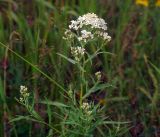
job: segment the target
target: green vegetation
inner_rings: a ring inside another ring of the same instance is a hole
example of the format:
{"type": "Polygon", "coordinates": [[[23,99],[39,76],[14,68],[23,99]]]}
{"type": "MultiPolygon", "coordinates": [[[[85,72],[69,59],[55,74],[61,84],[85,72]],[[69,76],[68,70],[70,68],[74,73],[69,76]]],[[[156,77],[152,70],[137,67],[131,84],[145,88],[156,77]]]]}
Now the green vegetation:
{"type": "Polygon", "coordinates": [[[160,50],[160,7],[151,6],[147,7],[136,5],[134,1],[130,0],[55,0],[28,0],[24,1],[16,0],[14,1],[10,0],[6,1],[0,0],[0,137],[54,137],[58,136],[67,137],[93,136],[98,137],[145,137],[160,136],[160,76],[160,60],[159,56],[160,50]],[[71,55],[68,43],[63,39],[65,30],[69,25],[71,20],[76,19],[80,16],[89,12],[96,14],[107,22],[108,29],[107,31],[113,39],[98,50],[100,54],[96,54],[97,49],[100,47],[101,41],[95,42],[93,41],[86,45],[86,49],[90,56],[87,56],[88,60],[85,70],[85,74],[83,74],[84,66],[76,65],[71,55]],[[94,113],[89,123],[85,121],[86,114],[82,112],[83,100],[91,105],[90,108],[94,113]],[[19,88],[21,84],[27,86],[30,94],[23,103],[19,101],[20,95],[19,88]],[[102,75],[100,83],[96,81],[95,73],[100,71],[102,75]],[[70,94],[70,89],[74,94],[70,94]],[[83,89],[85,93],[80,93],[83,89]],[[96,112],[100,110],[100,114],[96,112]]]}

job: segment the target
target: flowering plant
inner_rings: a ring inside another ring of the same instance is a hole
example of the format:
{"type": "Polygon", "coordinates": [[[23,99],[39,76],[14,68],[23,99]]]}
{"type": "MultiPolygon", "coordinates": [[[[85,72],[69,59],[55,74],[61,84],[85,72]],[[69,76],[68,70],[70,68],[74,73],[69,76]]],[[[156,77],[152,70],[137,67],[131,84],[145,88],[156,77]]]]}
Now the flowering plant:
{"type": "MultiPolygon", "coordinates": [[[[48,123],[35,111],[33,106],[34,100],[33,103],[29,103],[29,94],[28,90],[25,86],[21,86],[20,89],[21,96],[19,100],[18,100],[21,104],[25,106],[30,114],[27,118],[23,116],[22,118],[30,119],[30,120],[38,122],[48,126],[50,129],[49,136],[57,135],[63,137],[81,137],[79,136],[93,137],[95,129],[104,137],[104,133],[101,131],[100,127],[108,124],[116,125],[114,124],[122,124],[119,122],[107,121],[107,117],[104,115],[103,108],[100,104],[96,104],[93,100],[89,100],[88,98],[91,94],[96,92],[99,90],[103,90],[109,86],[112,86],[107,83],[101,83],[101,72],[99,71],[94,74],[96,75],[91,78],[93,84],[92,88],[91,85],[87,78],[86,71],[87,73],[86,67],[88,62],[92,60],[99,54],[106,53],[100,51],[103,45],[110,41],[111,39],[107,32],[107,23],[103,19],[99,18],[95,13],[89,13],[79,17],[77,20],[72,20],[68,30],[65,31],[64,39],[70,42],[69,46],[70,48],[72,57],[71,58],[59,53],[57,54],[67,60],[71,63],[77,66],[78,70],[78,76],[80,80],[77,85],[73,85],[72,82],[66,91],[63,95],[68,102],[62,103],[50,101],[46,99],[45,101],[41,101],[42,104],[46,104],[49,109],[50,110],[52,106],[60,108],[60,114],[53,112],[57,117],[59,124],[58,128],[51,123],[52,120],[48,123]],[[94,53],[90,55],[86,48],[86,44],[90,44],[88,43],[95,40],[100,41],[103,43],[94,53]],[[75,39],[78,44],[72,43],[75,39]],[[96,76],[96,80],[94,79],[96,76]]],[[[51,117],[52,114],[47,114],[51,117]]],[[[120,129],[115,133],[120,132],[120,129]]],[[[18,118],[13,120],[19,120],[18,118]]],[[[48,113],[52,113],[50,111],[48,113]]]]}

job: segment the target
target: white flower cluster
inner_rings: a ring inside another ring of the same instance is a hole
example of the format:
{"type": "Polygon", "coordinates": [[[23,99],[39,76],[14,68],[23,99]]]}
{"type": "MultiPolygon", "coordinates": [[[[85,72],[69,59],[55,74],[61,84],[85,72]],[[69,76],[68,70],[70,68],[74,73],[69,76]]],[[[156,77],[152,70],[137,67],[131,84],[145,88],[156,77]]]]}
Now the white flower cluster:
{"type": "Polygon", "coordinates": [[[81,32],[81,36],[79,37],[78,38],[79,41],[82,41],[87,42],[88,39],[93,39],[94,37],[94,35],[92,33],[85,30],[82,30],[81,32]]]}
{"type": "Polygon", "coordinates": [[[81,107],[81,108],[87,115],[91,115],[92,113],[91,109],[91,105],[89,103],[85,102],[84,102],[81,107]]]}
{"type": "Polygon", "coordinates": [[[100,37],[104,40],[106,41],[110,41],[111,39],[111,38],[106,31],[107,31],[107,24],[104,20],[104,19],[98,17],[96,14],[92,13],[88,13],[84,15],[79,17],[77,20],[72,20],[70,25],[69,26],[70,31],[72,32],[76,32],[76,34],[78,38],[79,42],[80,41],[88,42],[86,41],[92,39],[99,37],[100,37]]]}
{"type": "Polygon", "coordinates": [[[102,76],[101,72],[99,71],[95,73],[95,75],[98,81],[100,81],[102,76]]]}
{"type": "Polygon", "coordinates": [[[69,25],[70,30],[71,29],[78,30],[78,29],[83,27],[84,26],[91,25],[91,28],[101,29],[103,30],[107,30],[106,22],[101,18],[97,18],[99,17],[95,14],[93,13],[88,13],[84,15],[79,17],[77,20],[73,20],[71,21],[71,25],[69,25]]]}
{"type": "Polygon", "coordinates": [[[72,32],[70,32],[72,31],[67,29],[64,34],[65,36],[62,38],[66,40],[67,39],[72,39],[74,36],[72,32]]]}
{"type": "Polygon", "coordinates": [[[28,98],[30,94],[29,95],[27,87],[23,86],[20,86],[20,92],[21,96],[19,100],[20,100],[21,104],[22,103],[27,99],[25,98],[28,98]]]}
{"type": "Polygon", "coordinates": [[[98,37],[102,37],[105,41],[111,41],[111,36],[109,36],[107,32],[104,32],[98,31],[94,34],[97,34],[98,37]]]}
{"type": "Polygon", "coordinates": [[[75,59],[76,61],[80,61],[80,60],[83,56],[85,52],[85,49],[82,47],[78,46],[76,47],[71,47],[71,53],[75,59]]]}

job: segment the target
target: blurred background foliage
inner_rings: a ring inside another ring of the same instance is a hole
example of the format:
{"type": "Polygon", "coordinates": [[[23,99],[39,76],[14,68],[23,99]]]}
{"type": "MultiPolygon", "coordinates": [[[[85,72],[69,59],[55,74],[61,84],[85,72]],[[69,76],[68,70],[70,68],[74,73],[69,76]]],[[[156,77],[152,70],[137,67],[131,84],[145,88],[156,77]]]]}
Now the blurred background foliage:
{"type": "MultiPolygon", "coordinates": [[[[77,77],[73,77],[75,72],[72,65],[58,56],[57,52],[69,55],[69,50],[64,40],[62,39],[65,29],[68,25],[70,20],[88,12],[93,12],[105,19],[108,24],[108,33],[112,36],[112,40],[108,45],[104,47],[104,51],[112,52],[114,56],[107,55],[98,57],[94,63],[94,67],[88,70],[92,75],[97,71],[103,71],[103,80],[107,82],[114,82],[117,88],[109,89],[105,91],[105,96],[93,95],[93,99],[100,102],[105,106],[107,115],[113,120],[132,121],[128,126],[129,129],[125,136],[128,137],[160,137],[160,83],[160,76],[153,65],[160,69],[160,2],[155,0],[139,0],[135,1],[131,0],[0,0],[0,41],[32,63],[59,83],[65,87],[69,84],[74,82],[77,77]]],[[[0,132],[1,136],[11,137],[18,136],[29,137],[34,136],[41,137],[45,136],[47,129],[40,125],[29,122],[23,121],[19,123],[9,123],[9,120],[16,115],[26,113],[18,104],[14,98],[19,96],[19,85],[27,85],[31,92],[35,93],[35,102],[38,102],[40,98],[48,98],[52,100],[58,100],[64,102],[64,98],[59,94],[59,88],[29,65],[13,54],[7,49],[0,46],[0,132]]],[[[36,105],[36,110],[45,118],[44,106],[36,105]]],[[[94,51],[94,47],[87,49],[94,51]]]]}

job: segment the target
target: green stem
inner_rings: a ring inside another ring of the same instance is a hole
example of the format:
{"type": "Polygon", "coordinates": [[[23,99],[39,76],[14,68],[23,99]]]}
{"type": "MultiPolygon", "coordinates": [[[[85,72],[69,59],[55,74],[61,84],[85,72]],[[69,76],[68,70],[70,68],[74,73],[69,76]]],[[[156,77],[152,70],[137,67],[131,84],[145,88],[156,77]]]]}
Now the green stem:
{"type": "Polygon", "coordinates": [[[80,68],[80,75],[81,79],[80,77],[81,82],[81,86],[80,97],[80,105],[82,105],[83,99],[83,92],[84,94],[83,90],[85,82],[85,78],[84,74],[85,68],[85,58],[83,55],[81,67],[84,69],[82,71],[80,68]]]}

